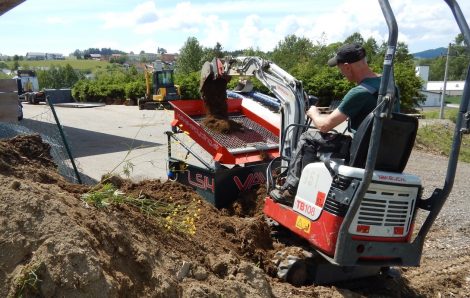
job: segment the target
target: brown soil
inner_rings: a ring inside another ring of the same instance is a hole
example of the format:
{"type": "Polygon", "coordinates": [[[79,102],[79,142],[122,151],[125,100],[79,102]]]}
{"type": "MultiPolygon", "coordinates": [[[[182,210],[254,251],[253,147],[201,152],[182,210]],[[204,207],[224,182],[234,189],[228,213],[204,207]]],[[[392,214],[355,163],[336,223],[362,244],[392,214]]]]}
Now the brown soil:
{"type": "MultiPolygon", "coordinates": [[[[125,204],[111,205],[99,208],[84,202],[81,197],[91,188],[67,183],[57,172],[49,153],[49,147],[36,135],[0,141],[0,296],[92,297],[345,297],[379,296],[384,297],[425,297],[429,296],[466,297],[470,291],[470,264],[468,243],[470,231],[470,223],[462,218],[456,229],[456,219],[450,224],[442,224],[431,231],[430,240],[426,242],[425,253],[421,267],[403,269],[401,277],[393,279],[382,276],[329,286],[312,286],[297,287],[278,281],[271,261],[276,251],[287,246],[281,240],[272,238],[270,229],[262,215],[262,199],[266,194],[265,189],[242,194],[237,202],[228,209],[218,210],[206,203],[189,188],[176,183],[148,180],[137,183],[117,178],[109,179],[127,196],[148,198],[162,203],[179,205],[183,208],[195,203],[198,209],[195,235],[173,228],[169,229],[159,221],[140,211],[138,207],[125,204]]],[[[456,189],[457,193],[466,190],[456,189]]]]}
{"type": "Polygon", "coordinates": [[[214,80],[212,74],[209,77],[201,79],[201,93],[204,101],[206,112],[206,117],[203,122],[204,125],[210,129],[221,133],[228,134],[242,129],[242,125],[235,121],[229,119],[226,91],[229,78],[227,77],[218,78],[214,80]]]}

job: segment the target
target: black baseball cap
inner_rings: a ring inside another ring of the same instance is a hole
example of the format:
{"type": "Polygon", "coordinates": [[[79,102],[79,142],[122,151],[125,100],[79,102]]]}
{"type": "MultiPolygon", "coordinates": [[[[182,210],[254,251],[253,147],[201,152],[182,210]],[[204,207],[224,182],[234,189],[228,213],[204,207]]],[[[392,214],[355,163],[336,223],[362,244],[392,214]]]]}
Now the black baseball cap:
{"type": "Polygon", "coordinates": [[[353,43],[355,44],[346,44],[340,47],[334,57],[328,60],[328,65],[331,67],[335,66],[340,63],[353,63],[359,61],[365,57],[366,55],[365,49],[361,46],[361,45],[353,43]]]}

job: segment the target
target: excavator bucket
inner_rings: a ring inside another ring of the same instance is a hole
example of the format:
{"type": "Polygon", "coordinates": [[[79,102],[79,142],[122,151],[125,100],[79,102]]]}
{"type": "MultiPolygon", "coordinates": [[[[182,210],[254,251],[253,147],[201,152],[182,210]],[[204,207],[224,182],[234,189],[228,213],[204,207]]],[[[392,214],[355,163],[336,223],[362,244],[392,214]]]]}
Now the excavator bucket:
{"type": "Polygon", "coordinates": [[[220,78],[224,78],[227,82],[230,78],[225,74],[222,61],[218,58],[214,58],[211,62],[206,61],[203,66],[201,70],[201,74],[200,85],[199,90],[202,92],[204,87],[209,80],[216,80],[220,78]]]}
{"type": "Polygon", "coordinates": [[[252,91],[253,89],[253,83],[249,80],[239,80],[238,84],[237,85],[233,91],[240,93],[247,93],[252,91]]]}

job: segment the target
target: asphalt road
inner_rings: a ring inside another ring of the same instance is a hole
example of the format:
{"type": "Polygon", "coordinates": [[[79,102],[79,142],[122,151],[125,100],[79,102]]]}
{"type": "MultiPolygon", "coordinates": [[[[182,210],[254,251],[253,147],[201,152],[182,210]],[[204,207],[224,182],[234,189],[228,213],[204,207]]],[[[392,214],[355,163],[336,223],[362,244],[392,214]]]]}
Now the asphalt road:
{"type": "MultiPolygon", "coordinates": [[[[163,133],[171,128],[170,124],[173,117],[173,112],[168,110],[139,110],[136,106],[108,105],[107,106],[88,108],[56,107],[56,112],[69,142],[72,153],[79,168],[83,174],[98,181],[105,174],[110,172],[122,174],[125,164],[132,165],[130,177],[135,180],[162,178],[166,180],[167,140],[167,136],[163,133]]],[[[36,105],[24,104],[24,120],[28,127],[33,127],[40,131],[53,129],[54,119],[49,107],[44,104],[36,105]]]]}

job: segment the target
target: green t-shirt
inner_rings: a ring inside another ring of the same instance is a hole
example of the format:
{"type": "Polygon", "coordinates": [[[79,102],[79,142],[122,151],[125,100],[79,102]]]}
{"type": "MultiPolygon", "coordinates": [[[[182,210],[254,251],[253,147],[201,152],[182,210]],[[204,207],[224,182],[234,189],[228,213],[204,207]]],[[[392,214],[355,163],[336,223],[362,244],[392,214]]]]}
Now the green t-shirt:
{"type": "Polygon", "coordinates": [[[366,78],[360,83],[366,85],[364,86],[359,85],[351,89],[344,97],[341,103],[338,107],[339,111],[348,116],[350,123],[350,128],[355,131],[368,114],[373,111],[377,104],[377,100],[378,92],[380,86],[381,78],[377,77],[375,78],[366,78]]]}

